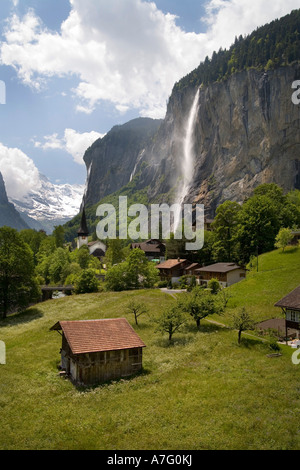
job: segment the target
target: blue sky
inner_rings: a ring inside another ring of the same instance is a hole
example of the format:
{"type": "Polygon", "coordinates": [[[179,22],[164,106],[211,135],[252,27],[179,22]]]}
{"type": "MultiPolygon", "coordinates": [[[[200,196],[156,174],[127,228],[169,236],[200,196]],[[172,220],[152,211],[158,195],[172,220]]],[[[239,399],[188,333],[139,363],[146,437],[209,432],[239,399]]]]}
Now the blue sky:
{"type": "Polygon", "coordinates": [[[208,55],[221,47],[229,47],[236,35],[249,33],[254,29],[299,7],[298,0],[213,0],[157,0],[152,2],[143,0],[46,0],[1,0],[0,13],[0,79],[6,83],[6,105],[0,105],[0,170],[3,174],[9,196],[21,198],[33,187],[39,187],[39,171],[55,183],[85,184],[86,170],[82,160],[84,149],[114,126],[139,116],[164,117],[167,100],[175,82],[192,70],[208,55]]]}

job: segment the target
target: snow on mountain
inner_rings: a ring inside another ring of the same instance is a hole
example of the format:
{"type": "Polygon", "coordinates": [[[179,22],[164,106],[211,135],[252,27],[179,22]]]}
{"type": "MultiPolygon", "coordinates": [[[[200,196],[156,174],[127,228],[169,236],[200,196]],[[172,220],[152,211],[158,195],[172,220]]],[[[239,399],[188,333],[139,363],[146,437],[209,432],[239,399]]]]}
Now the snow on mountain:
{"type": "Polygon", "coordinates": [[[43,226],[46,231],[50,233],[55,225],[62,224],[74,217],[79,212],[85,187],[85,185],[57,184],[51,183],[44,175],[40,175],[41,187],[37,190],[32,190],[20,200],[11,199],[17,210],[22,214],[38,221],[43,226]]]}

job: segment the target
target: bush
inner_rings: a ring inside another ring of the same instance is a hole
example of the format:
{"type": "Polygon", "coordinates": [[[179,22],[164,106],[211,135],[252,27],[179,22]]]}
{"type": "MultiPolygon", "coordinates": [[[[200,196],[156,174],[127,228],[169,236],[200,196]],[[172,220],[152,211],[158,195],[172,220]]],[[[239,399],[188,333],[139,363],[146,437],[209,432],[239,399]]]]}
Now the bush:
{"type": "Polygon", "coordinates": [[[168,285],[168,281],[160,281],[157,283],[157,287],[160,288],[166,288],[168,285]]]}
{"type": "Polygon", "coordinates": [[[75,279],[74,286],[74,290],[76,294],[80,294],[98,292],[99,288],[99,282],[95,274],[94,270],[90,269],[85,269],[78,274],[75,279]]]}
{"type": "Polygon", "coordinates": [[[219,281],[217,279],[213,278],[208,282],[207,288],[211,289],[212,294],[216,294],[220,291],[221,287],[219,281]]]}
{"type": "Polygon", "coordinates": [[[181,285],[177,282],[176,282],[172,284],[172,289],[180,289],[181,287],[181,285]]]}
{"type": "Polygon", "coordinates": [[[273,338],[270,343],[269,346],[269,347],[272,351],[279,352],[281,349],[275,338],[273,338]]]}

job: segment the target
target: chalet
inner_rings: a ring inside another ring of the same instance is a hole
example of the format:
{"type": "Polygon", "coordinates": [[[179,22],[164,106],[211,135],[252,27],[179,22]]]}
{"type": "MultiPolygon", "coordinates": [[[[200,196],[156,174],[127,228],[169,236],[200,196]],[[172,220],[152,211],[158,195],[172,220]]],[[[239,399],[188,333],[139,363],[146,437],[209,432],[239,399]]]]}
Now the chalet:
{"type": "Polygon", "coordinates": [[[280,307],[285,315],[286,329],[293,329],[297,331],[297,336],[299,336],[300,326],[300,286],[299,286],[291,292],[280,300],[275,304],[276,307],[280,307]]]}
{"type": "Polygon", "coordinates": [[[198,263],[191,263],[186,266],[183,271],[183,275],[188,275],[192,276],[196,274],[195,271],[200,268],[201,268],[201,265],[198,263]]]}
{"type": "Polygon", "coordinates": [[[179,259],[170,259],[159,264],[155,267],[159,270],[160,275],[160,279],[163,281],[170,281],[173,283],[178,282],[180,277],[184,275],[184,269],[191,263],[187,260],[185,259],[181,259],[177,258],[179,259]]]}
{"type": "Polygon", "coordinates": [[[88,241],[89,232],[87,226],[86,218],[85,209],[83,208],[80,227],[77,233],[78,236],[77,241],[77,248],[79,249],[83,246],[87,246],[89,250],[91,256],[97,257],[99,260],[105,255],[106,249],[106,245],[99,240],[98,240],[91,242],[88,241]]]}
{"type": "Polygon", "coordinates": [[[145,252],[146,257],[150,261],[154,261],[163,262],[165,259],[166,245],[157,239],[151,239],[144,242],[138,243],[132,243],[131,245],[131,249],[135,249],[138,248],[145,252]]]}
{"type": "Polygon", "coordinates": [[[206,266],[195,270],[195,274],[197,278],[198,284],[202,285],[206,285],[211,279],[217,279],[222,287],[227,287],[233,284],[238,282],[246,277],[246,269],[234,263],[217,263],[212,265],[206,266]]]}
{"type": "Polygon", "coordinates": [[[292,239],[290,243],[290,245],[295,246],[297,246],[300,242],[300,229],[296,229],[298,230],[293,230],[291,231],[293,239],[292,237],[292,239]]]}
{"type": "Polygon", "coordinates": [[[61,321],[55,324],[50,330],[55,331],[62,332],[61,364],[61,368],[74,384],[79,385],[92,385],[119,378],[133,375],[142,369],[142,351],[145,345],[125,318],[119,318],[117,319],[89,320],[77,321],[61,321]]]}

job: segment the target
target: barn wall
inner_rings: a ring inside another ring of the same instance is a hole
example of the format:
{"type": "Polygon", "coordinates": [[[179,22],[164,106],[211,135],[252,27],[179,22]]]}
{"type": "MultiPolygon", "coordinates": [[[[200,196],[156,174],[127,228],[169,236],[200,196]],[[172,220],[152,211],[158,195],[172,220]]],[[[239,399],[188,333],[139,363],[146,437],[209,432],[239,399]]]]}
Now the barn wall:
{"type": "MultiPolygon", "coordinates": [[[[71,357],[71,364],[70,371],[72,379],[79,384],[90,385],[99,383],[132,375],[142,369],[142,348],[135,348],[133,349],[84,354],[71,357]]],[[[62,349],[62,355],[64,352],[62,349]]]]}

